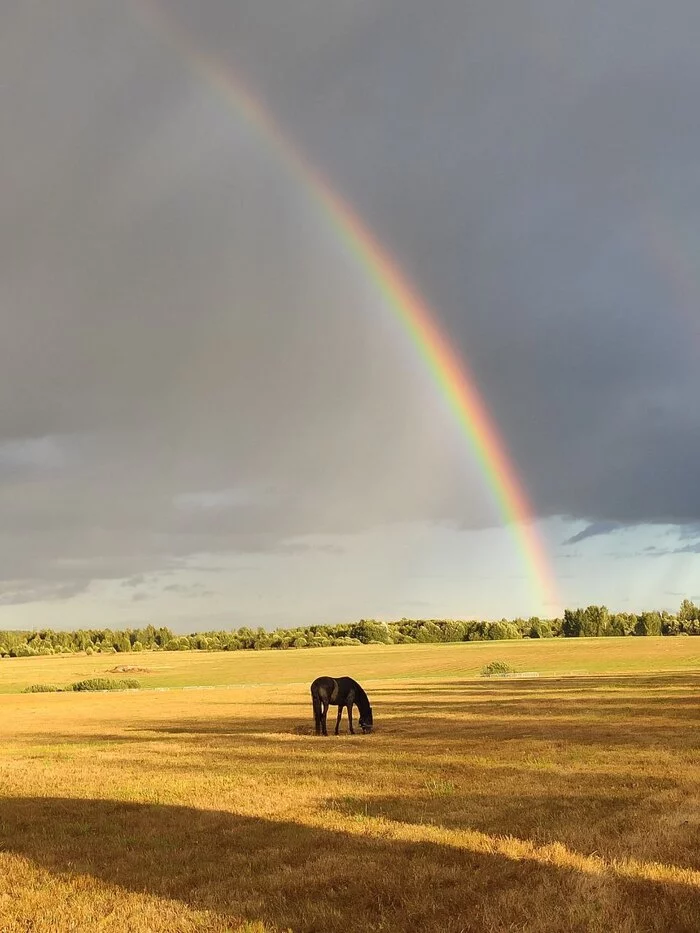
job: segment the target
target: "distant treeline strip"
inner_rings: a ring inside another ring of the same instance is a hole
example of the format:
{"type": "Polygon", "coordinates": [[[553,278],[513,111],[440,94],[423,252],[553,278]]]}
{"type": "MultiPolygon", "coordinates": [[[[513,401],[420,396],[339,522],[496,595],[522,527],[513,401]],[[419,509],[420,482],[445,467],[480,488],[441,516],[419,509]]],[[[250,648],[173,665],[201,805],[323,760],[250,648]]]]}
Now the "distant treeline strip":
{"type": "Polygon", "coordinates": [[[236,630],[202,632],[176,636],[169,628],[150,625],[143,628],[115,631],[108,629],[68,631],[45,629],[34,631],[0,631],[0,657],[19,657],[78,652],[128,652],[148,650],[193,650],[218,651],[303,648],[368,644],[444,643],[448,642],[561,637],[681,635],[700,635],[700,607],[685,599],[676,615],[668,612],[612,613],[604,606],[590,606],[584,609],[565,610],[563,618],[549,619],[537,618],[491,621],[431,620],[403,620],[387,623],[371,620],[335,625],[312,625],[270,632],[263,629],[240,628],[236,630]]]}

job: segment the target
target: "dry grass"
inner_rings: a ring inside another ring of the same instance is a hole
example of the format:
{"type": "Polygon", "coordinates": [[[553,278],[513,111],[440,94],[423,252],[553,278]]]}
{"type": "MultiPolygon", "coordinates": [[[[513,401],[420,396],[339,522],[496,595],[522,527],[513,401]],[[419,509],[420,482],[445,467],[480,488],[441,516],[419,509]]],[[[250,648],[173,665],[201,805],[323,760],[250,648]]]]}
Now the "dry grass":
{"type": "MultiPolygon", "coordinates": [[[[252,657],[256,665],[286,663],[287,685],[109,695],[36,694],[0,696],[0,931],[14,931],[274,931],[548,931],[694,931],[700,927],[698,696],[700,674],[686,671],[490,681],[435,674],[459,666],[461,646],[415,646],[433,679],[416,681],[406,671],[411,653],[394,648],[321,650],[252,657]],[[375,735],[319,739],[312,735],[308,688],[296,682],[327,670],[366,679],[378,723],[375,735]]],[[[53,682],[64,659],[20,659],[32,681],[40,680],[34,664],[50,665],[53,682]]],[[[509,645],[495,654],[476,652],[475,669],[497,656],[522,666],[509,645]]],[[[685,657],[672,656],[676,667],[689,667],[690,640],[647,640],[658,645],[684,643],[685,657]]],[[[531,670],[552,660],[547,646],[527,655],[531,670]]],[[[68,679],[104,672],[102,667],[72,670],[68,679]]],[[[591,667],[580,660],[592,643],[581,642],[575,668],[591,667]]],[[[165,656],[147,657],[153,669],[165,656]]]]}

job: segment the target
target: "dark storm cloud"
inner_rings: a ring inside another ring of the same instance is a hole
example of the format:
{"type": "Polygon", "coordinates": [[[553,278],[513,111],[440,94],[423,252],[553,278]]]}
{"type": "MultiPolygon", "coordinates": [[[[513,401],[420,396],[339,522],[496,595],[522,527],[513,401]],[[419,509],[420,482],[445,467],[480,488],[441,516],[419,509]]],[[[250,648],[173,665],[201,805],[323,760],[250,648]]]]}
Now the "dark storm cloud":
{"type": "Polygon", "coordinates": [[[18,580],[4,579],[2,591],[0,595],[0,606],[20,605],[26,603],[60,600],[69,599],[83,591],[87,585],[80,581],[53,582],[40,579],[26,579],[18,580]]]}
{"type": "MultiPolygon", "coordinates": [[[[8,594],[79,589],[98,577],[129,578],[139,594],[140,574],[183,566],[189,556],[231,550],[304,549],[300,535],[354,532],[385,522],[428,518],[477,528],[495,517],[474,464],[389,315],[280,158],[188,64],[139,5],[62,1],[6,5],[0,13],[0,315],[0,560],[8,594]]],[[[200,47],[243,72],[289,133],[338,185],[420,286],[473,369],[541,516],[559,514],[601,523],[700,521],[700,425],[697,311],[700,282],[693,267],[700,202],[696,105],[700,12],[694,4],[507,2],[353,2],[160,3],[200,47]]]]}
{"type": "Polygon", "coordinates": [[[610,522],[603,521],[590,524],[580,532],[572,536],[563,542],[566,545],[578,543],[592,537],[606,535],[620,529],[620,524],[616,522],[610,522]]]}
{"type": "Polygon", "coordinates": [[[353,18],[345,6],[309,2],[280,17],[279,3],[263,0],[244,14],[222,2],[211,2],[207,17],[188,18],[186,3],[171,4],[183,23],[224,61],[235,62],[265,94],[284,125],[331,173],[419,282],[473,366],[540,512],[628,522],[687,521],[700,515],[700,487],[695,478],[700,449],[700,372],[698,368],[700,277],[689,258],[696,254],[700,197],[695,91],[700,75],[694,40],[700,29],[700,9],[693,3],[596,3],[581,7],[544,0],[533,4],[440,2],[436,5],[394,2],[359,6],[353,18]]]}

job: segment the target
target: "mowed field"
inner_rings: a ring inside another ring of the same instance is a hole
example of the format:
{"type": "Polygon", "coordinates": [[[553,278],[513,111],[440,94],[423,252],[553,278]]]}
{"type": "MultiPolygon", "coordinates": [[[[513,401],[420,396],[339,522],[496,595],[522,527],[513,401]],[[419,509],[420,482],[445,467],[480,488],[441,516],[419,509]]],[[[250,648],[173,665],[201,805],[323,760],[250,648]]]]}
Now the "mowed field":
{"type": "Polygon", "coordinates": [[[628,638],[317,649],[284,652],[178,653],[0,660],[0,931],[319,931],[533,931],[694,931],[700,930],[700,638],[628,638]],[[342,736],[314,737],[308,686],[314,676],[351,674],[367,687],[377,726],[372,736],[342,736]],[[147,667],[149,672],[133,674],[148,690],[115,694],[20,694],[24,686],[102,676],[119,663],[147,667]],[[536,678],[484,680],[477,673],[490,660],[504,660],[536,678]]]}

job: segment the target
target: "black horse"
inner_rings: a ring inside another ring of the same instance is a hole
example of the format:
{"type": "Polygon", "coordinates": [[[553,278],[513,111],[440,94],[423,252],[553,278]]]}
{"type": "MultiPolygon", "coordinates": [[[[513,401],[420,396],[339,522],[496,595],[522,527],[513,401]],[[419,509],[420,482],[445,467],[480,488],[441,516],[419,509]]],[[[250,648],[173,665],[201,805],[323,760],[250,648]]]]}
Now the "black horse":
{"type": "Polygon", "coordinates": [[[372,709],[365,691],[356,681],[349,677],[332,678],[327,676],[323,676],[316,679],[310,686],[314,713],[316,735],[327,735],[326,719],[329,706],[334,704],[339,708],[335,730],[335,735],[339,734],[339,728],[344,708],[347,708],[350,734],[354,734],[352,715],[352,706],[357,705],[360,716],[359,723],[364,734],[371,733],[373,726],[373,720],[372,709]]]}

